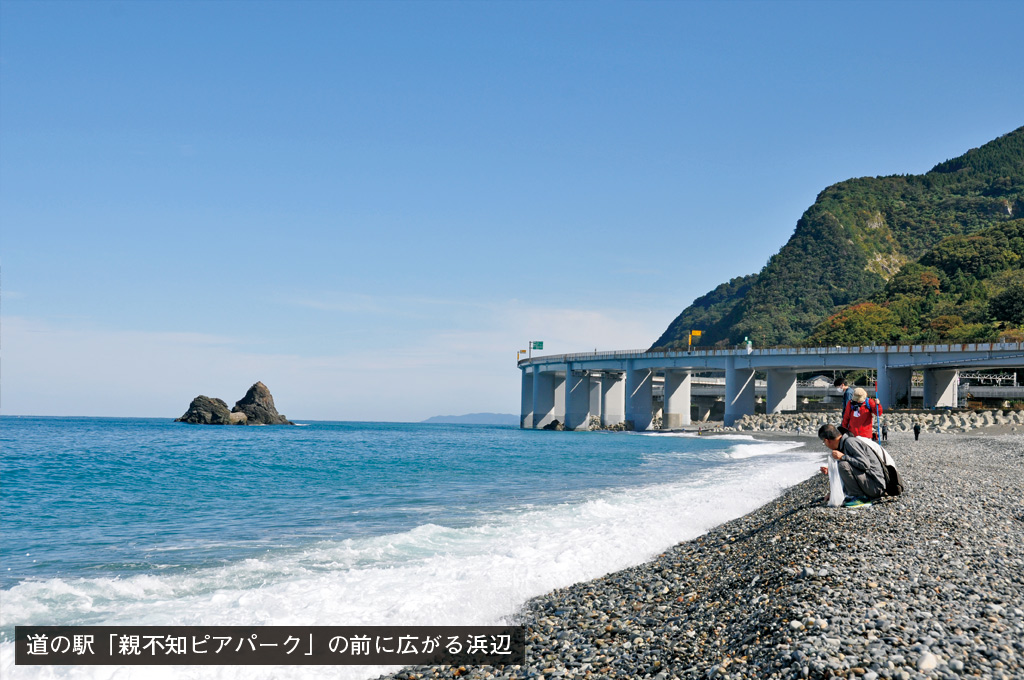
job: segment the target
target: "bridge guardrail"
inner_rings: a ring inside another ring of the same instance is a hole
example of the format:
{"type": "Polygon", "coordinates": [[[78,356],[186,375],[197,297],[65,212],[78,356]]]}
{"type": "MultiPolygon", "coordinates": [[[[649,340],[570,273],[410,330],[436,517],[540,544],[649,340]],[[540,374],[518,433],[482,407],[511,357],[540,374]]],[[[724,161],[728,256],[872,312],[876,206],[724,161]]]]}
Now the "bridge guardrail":
{"type": "Polygon", "coordinates": [[[560,354],[526,358],[518,361],[519,366],[541,363],[561,363],[588,360],[608,359],[613,360],[648,358],[717,357],[730,356],[767,356],[857,354],[902,353],[910,354],[921,353],[1007,351],[1024,351],[1024,343],[963,343],[959,344],[897,345],[844,346],[808,348],[810,347],[782,347],[755,349],[748,350],[744,347],[739,348],[698,350],[672,350],[650,351],[641,349],[560,354]]]}

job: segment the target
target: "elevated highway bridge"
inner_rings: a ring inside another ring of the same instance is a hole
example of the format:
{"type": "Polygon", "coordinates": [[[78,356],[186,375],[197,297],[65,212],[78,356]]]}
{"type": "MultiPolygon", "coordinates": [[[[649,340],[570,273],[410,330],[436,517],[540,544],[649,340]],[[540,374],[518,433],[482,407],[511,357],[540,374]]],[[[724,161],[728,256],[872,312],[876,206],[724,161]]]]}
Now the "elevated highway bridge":
{"type": "Polygon", "coordinates": [[[633,350],[538,356],[518,361],[522,374],[521,427],[539,429],[557,420],[568,429],[587,429],[592,416],[598,417],[603,427],[625,422],[637,431],[653,428],[655,382],[659,383],[663,392],[663,427],[673,429],[691,424],[690,399],[709,387],[696,385],[693,373],[724,373],[725,423],[729,426],[744,415],[753,414],[756,395],[760,390],[754,372],[766,373],[763,389],[768,414],[797,410],[797,374],[821,371],[877,370],[877,397],[885,409],[908,403],[912,393],[911,373],[921,371],[925,379],[921,393],[925,409],[958,405],[958,372],[1024,367],[1024,343],[978,343],[974,344],[705,350],[699,351],[654,351],[633,350]]]}

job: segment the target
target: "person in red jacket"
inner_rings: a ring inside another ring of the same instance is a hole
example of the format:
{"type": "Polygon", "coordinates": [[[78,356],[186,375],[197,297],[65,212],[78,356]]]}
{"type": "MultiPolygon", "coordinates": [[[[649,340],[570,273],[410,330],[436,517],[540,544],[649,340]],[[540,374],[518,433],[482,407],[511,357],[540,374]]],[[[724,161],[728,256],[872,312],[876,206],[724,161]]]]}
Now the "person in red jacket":
{"type": "Polygon", "coordinates": [[[871,439],[873,435],[873,419],[875,415],[881,416],[882,409],[878,401],[874,399],[868,399],[866,391],[859,387],[854,390],[852,399],[847,405],[843,415],[842,425],[850,434],[871,439]]]}

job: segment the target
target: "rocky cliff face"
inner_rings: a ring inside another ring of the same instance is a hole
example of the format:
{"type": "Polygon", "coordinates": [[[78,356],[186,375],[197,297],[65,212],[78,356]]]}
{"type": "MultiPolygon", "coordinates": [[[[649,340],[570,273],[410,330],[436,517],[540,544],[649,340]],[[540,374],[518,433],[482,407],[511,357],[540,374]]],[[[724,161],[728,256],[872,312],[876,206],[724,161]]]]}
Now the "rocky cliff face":
{"type": "Polygon", "coordinates": [[[268,388],[260,381],[251,386],[244,397],[236,403],[231,412],[236,413],[243,413],[247,419],[247,424],[293,424],[284,416],[278,413],[272,396],[268,388]]]}
{"type": "Polygon", "coordinates": [[[253,425],[294,424],[276,410],[273,398],[268,388],[261,382],[257,382],[249,389],[244,397],[235,404],[234,408],[229,410],[227,404],[222,400],[201,395],[193,399],[186,413],[175,421],[195,424],[234,425],[253,425]]]}

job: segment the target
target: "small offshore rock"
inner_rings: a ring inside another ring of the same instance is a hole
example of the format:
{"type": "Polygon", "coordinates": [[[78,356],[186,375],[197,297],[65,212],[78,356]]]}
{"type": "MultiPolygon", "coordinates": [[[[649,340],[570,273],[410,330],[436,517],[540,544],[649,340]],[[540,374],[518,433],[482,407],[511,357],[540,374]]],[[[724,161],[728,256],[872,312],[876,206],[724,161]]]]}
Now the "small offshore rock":
{"type": "Polygon", "coordinates": [[[226,403],[220,399],[200,395],[193,399],[186,413],[175,419],[175,422],[210,425],[248,425],[295,424],[277,412],[272,395],[267,387],[261,382],[257,382],[249,388],[244,397],[236,403],[234,408],[229,410],[226,403]]]}
{"type": "Polygon", "coordinates": [[[261,382],[257,382],[251,386],[244,397],[236,403],[232,411],[244,413],[247,418],[247,424],[264,424],[268,425],[279,424],[295,425],[284,416],[278,413],[272,396],[266,385],[261,382]]]}
{"type": "Polygon", "coordinates": [[[187,411],[174,421],[195,424],[229,424],[231,420],[231,413],[224,401],[217,398],[211,398],[204,395],[200,395],[193,399],[187,411]]]}

